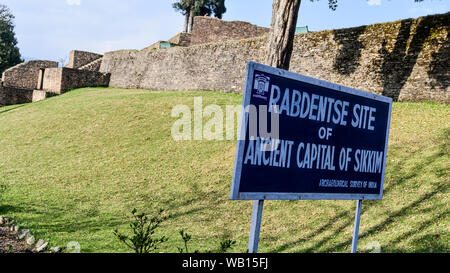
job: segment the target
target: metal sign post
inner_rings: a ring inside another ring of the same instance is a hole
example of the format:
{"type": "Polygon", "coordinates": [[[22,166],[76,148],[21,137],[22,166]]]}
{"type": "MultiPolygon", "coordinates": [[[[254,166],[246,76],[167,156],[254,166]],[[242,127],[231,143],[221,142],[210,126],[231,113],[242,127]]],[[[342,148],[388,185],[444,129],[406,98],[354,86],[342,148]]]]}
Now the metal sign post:
{"type": "Polygon", "coordinates": [[[250,232],[248,247],[249,254],[250,253],[257,253],[259,240],[261,222],[262,218],[262,213],[264,200],[255,200],[254,202],[253,209],[251,225],[250,232]]]}
{"type": "Polygon", "coordinates": [[[357,251],[357,245],[359,229],[360,221],[360,217],[362,205],[362,200],[357,200],[356,210],[355,217],[354,229],[352,241],[352,246],[351,253],[356,253],[357,251]]]}

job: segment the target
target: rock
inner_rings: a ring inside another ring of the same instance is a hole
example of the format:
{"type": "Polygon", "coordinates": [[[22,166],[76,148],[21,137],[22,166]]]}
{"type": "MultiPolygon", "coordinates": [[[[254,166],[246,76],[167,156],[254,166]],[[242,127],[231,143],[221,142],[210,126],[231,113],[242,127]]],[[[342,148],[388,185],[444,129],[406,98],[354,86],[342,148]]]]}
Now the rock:
{"type": "Polygon", "coordinates": [[[42,90],[34,90],[32,94],[32,102],[37,102],[43,100],[47,98],[47,92],[42,90]]]}
{"type": "Polygon", "coordinates": [[[18,225],[15,225],[13,229],[14,232],[17,233],[19,232],[20,228],[18,225]]]}
{"type": "Polygon", "coordinates": [[[45,251],[48,245],[48,242],[45,242],[45,243],[40,246],[41,247],[36,247],[35,250],[36,252],[40,252],[45,251]]]}
{"type": "Polygon", "coordinates": [[[20,230],[20,232],[18,234],[18,239],[21,240],[23,239],[30,233],[28,229],[22,229],[24,230],[20,230]]]}
{"type": "Polygon", "coordinates": [[[44,240],[40,239],[39,239],[36,244],[35,247],[36,248],[38,248],[42,246],[45,242],[44,240]]]}
{"type": "Polygon", "coordinates": [[[0,225],[3,225],[4,223],[4,219],[5,217],[4,216],[0,216],[0,225]]]}
{"type": "Polygon", "coordinates": [[[2,223],[0,224],[7,226],[10,221],[9,218],[3,216],[1,219],[2,223]]]}
{"type": "Polygon", "coordinates": [[[59,253],[63,250],[59,247],[57,246],[55,247],[51,247],[50,250],[52,253],[59,253]]]}
{"type": "Polygon", "coordinates": [[[29,245],[33,245],[35,242],[35,237],[31,235],[27,237],[29,238],[26,239],[26,243],[29,245]]]}

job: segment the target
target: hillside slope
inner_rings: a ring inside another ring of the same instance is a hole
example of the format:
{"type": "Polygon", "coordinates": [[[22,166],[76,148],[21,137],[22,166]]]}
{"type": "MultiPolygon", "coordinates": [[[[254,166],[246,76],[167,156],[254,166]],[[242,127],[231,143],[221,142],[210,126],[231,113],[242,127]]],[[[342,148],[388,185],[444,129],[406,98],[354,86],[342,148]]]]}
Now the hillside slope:
{"type": "MultiPolygon", "coordinates": [[[[221,106],[241,104],[241,95],[210,92],[167,92],[98,88],[86,88],[73,91],[37,103],[4,107],[0,108],[0,183],[7,188],[0,200],[0,215],[11,217],[23,227],[31,230],[36,237],[49,239],[51,244],[64,246],[71,241],[80,242],[82,252],[120,252],[127,251],[114,237],[112,232],[116,228],[126,233],[131,209],[135,207],[139,210],[150,213],[161,206],[172,217],[163,223],[159,233],[170,237],[159,251],[176,252],[183,244],[178,232],[182,228],[193,235],[191,250],[217,250],[219,240],[226,238],[237,240],[236,252],[246,252],[252,205],[251,201],[230,201],[229,197],[236,141],[174,141],[171,136],[171,127],[176,118],[171,117],[171,108],[178,104],[187,104],[192,110],[194,97],[203,96],[203,106],[213,103],[221,106]]],[[[444,104],[424,103],[394,103],[383,201],[364,201],[361,222],[359,250],[364,252],[371,245],[380,244],[382,252],[450,252],[449,232],[450,107],[444,104]]],[[[260,247],[260,252],[346,252],[350,249],[355,207],[355,201],[267,201],[264,208],[260,247]]]]}

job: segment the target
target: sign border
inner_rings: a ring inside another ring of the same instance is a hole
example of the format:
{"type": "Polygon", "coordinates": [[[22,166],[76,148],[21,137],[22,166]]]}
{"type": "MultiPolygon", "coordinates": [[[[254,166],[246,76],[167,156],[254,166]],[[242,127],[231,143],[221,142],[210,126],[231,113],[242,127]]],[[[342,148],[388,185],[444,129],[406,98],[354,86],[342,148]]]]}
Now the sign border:
{"type": "Polygon", "coordinates": [[[248,123],[248,112],[242,111],[239,125],[237,145],[230,198],[233,200],[322,200],[381,200],[383,195],[384,182],[389,133],[390,127],[392,108],[392,98],[348,87],[322,80],[317,79],[299,74],[276,68],[251,61],[248,61],[242,104],[244,109],[249,106],[251,97],[252,85],[255,70],[272,74],[294,80],[300,81],[314,85],[319,86],[354,95],[384,102],[389,104],[388,120],[385,141],[384,157],[380,189],[380,194],[359,194],[319,193],[288,193],[266,192],[239,192],[241,174],[242,170],[243,158],[247,127],[248,123]]]}

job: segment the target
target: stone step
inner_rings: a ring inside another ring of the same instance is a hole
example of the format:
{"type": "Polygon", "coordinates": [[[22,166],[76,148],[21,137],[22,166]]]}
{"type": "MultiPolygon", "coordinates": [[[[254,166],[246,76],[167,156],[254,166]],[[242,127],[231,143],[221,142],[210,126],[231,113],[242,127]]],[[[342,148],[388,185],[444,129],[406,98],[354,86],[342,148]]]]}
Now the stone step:
{"type": "Polygon", "coordinates": [[[47,92],[42,90],[33,90],[32,98],[32,102],[35,102],[40,101],[46,99],[47,95],[47,92]]]}
{"type": "Polygon", "coordinates": [[[49,92],[42,90],[33,90],[32,98],[32,102],[36,102],[41,101],[45,99],[56,95],[55,93],[49,92]]]}
{"type": "Polygon", "coordinates": [[[80,70],[84,70],[97,71],[101,68],[100,67],[102,60],[102,58],[100,58],[93,61],[92,62],[78,68],[80,70]]]}

